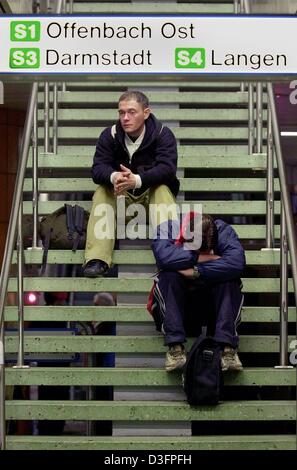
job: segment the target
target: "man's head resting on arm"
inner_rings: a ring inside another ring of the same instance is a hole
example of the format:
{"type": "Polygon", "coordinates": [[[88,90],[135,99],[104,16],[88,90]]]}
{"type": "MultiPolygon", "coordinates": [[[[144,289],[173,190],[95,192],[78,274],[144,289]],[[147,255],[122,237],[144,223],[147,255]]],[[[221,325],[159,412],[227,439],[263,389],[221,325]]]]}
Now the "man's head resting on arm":
{"type": "Polygon", "coordinates": [[[218,239],[218,230],[213,218],[207,214],[199,214],[195,212],[189,212],[184,218],[179,234],[175,242],[178,246],[183,244],[184,248],[202,253],[212,253],[217,245],[218,239]]]}

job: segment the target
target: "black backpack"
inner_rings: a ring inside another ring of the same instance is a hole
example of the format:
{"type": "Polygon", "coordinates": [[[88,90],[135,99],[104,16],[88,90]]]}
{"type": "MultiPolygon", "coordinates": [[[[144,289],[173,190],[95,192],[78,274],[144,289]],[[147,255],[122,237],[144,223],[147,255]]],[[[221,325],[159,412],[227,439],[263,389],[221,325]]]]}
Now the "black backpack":
{"type": "Polygon", "coordinates": [[[183,373],[183,384],[189,405],[215,405],[219,402],[223,384],[223,377],[221,367],[221,357],[222,353],[220,345],[211,337],[206,335],[206,328],[202,328],[202,333],[194,343],[188,355],[186,364],[183,373]]]}
{"type": "Polygon", "coordinates": [[[73,206],[66,204],[49,215],[43,218],[40,223],[40,235],[44,248],[42,267],[42,273],[44,273],[49,249],[70,249],[75,252],[78,249],[82,249],[85,247],[86,239],[86,233],[89,213],[81,207],[77,205],[73,206]]]}

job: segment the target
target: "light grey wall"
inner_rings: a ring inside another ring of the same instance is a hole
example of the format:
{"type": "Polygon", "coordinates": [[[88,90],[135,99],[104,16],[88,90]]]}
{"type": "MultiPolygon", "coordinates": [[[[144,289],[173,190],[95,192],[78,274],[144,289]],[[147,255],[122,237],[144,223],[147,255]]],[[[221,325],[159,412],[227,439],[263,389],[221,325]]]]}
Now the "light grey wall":
{"type": "Polygon", "coordinates": [[[276,13],[283,14],[295,14],[297,10],[297,0],[250,0],[251,9],[253,13],[271,13],[278,14],[276,13]]]}

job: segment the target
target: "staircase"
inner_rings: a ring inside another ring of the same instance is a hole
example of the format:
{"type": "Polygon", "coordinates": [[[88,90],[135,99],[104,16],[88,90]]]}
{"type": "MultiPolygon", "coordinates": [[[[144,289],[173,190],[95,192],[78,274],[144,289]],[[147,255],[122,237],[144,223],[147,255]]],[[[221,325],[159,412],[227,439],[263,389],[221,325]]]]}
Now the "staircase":
{"type": "MultiPolygon", "coordinates": [[[[243,277],[245,299],[240,330],[240,354],[245,370],[237,374],[226,374],[223,401],[217,406],[189,407],[184,398],[179,374],[167,374],[162,367],[166,349],[162,337],[155,332],[145,307],[146,299],[152,283],[150,275],[154,270],[154,259],[148,244],[124,242],[114,253],[113,263],[118,266],[118,277],[97,279],[58,276],[63,265],[78,266],[83,262],[83,252],[49,250],[49,275],[40,278],[38,269],[42,259],[42,252],[25,250],[26,274],[23,290],[39,292],[64,291],[75,293],[76,302],[70,306],[25,306],[25,320],[29,322],[70,322],[108,321],[117,323],[117,334],[108,336],[68,335],[25,335],[25,351],[33,355],[41,353],[50,354],[116,352],[116,367],[46,367],[41,365],[27,369],[6,368],[6,386],[68,385],[73,387],[114,386],[114,401],[10,399],[6,401],[6,419],[31,421],[64,419],[71,421],[113,421],[113,435],[99,436],[65,434],[61,436],[7,435],[7,450],[101,449],[108,450],[282,450],[295,449],[295,369],[274,369],[279,362],[279,252],[261,250],[265,245],[265,228],[266,154],[247,155],[248,121],[247,93],[240,92],[240,83],[172,81],[163,77],[148,81],[123,79],[68,83],[66,92],[59,92],[59,146],[57,155],[43,153],[43,90],[39,91],[39,191],[50,194],[48,200],[39,202],[40,215],[50,214],[70,198],[89,210],[95,186],[90,178],[90,170],[96,140],[102,129],[115,122],[118,96],[128,88],[141,89],[148,95],[152,109],[158,118],[171,127],[178,141],[179,167],[181,190],[179,201],[195,201],[203,204],[203,210],[232,224],[246,249],[247,267],[243,277]],[[116,293],[117,305],[113,307],[95,307],[82,301],[83,295],[102,291],[116,293]]],[[[233,1],[187,1],[174,2],[126,1],[74,2],[74,13],[171,13],[233,13],[233,1]]],[[[24,188],[24,214],[32,214],[31,192],[33,180],[26,178],[24,188]]],[[[9,353],[17,351],[17,339],[7,331],[5,350],[9,353]]],[[[17,306],[6,306],[4,315],[7,322],[17,321],[17,306]]],[[[279,184],[276,177],[276,238],[279,239],[279,184]]],[[[292,305],[289,309],[290,334],[294,334],[293,326],[295,309],[292,305]]],[[[8,292],[17,292],[17,280],[11,276],[8,292]]],[[[294,291],[289,278],[289,293],[294,291]]],[[[33,159],[29,157],[28,175],[33,159]]]]}

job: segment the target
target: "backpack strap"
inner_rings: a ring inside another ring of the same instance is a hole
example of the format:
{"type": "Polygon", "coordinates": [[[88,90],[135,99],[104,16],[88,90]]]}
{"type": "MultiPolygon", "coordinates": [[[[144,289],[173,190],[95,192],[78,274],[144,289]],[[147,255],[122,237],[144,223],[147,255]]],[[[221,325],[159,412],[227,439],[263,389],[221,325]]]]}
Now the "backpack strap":
{"type": "Polygon", "coordinates": [[[42,260],[41,275],[43,275],[44,274],[47,262],[48,252],[50,243],[51,233],[53,230],[53,228],[51,227],[46,234],[45,240],[44,243],[44,248],[42,260]]]}
{"type": "Polygon", "coordinates": [[[76,235],[75,239],[74,240],[72,251],[76,251],[79,245],[84,229],[84,209],[78,205],[74,205],[74,224],[76,235]]]}
{"type": "MultiPolygon", "coordinates": [[[[200,336],[196,339],[191,348],[188,354],[187,359],[187,364],[189,364],[195,354],[197,349],[203,341],[207,338],[206,333],[207,335],[207,328],[206,326],[202,326],[200,336]]],[[[187,367],[186,368],[187,370],[187,367]]]]}
{"type": "Polygon", "coordinates": [[[74,238],[75,227],[74,222],[73,212],[73,208],[71,205],[67,204],[65,204],[66,214],[66,222],[68,234],[67,237],[69,240],[73,240],[74,238]]]}
{"type": "Polygon", "coordinates": [[[75,220],[75,229],[79,234],[83,234],[84,228],[84,211],[83,207],[79,206],[80,205],[76,205],[74,206],[75,220]]]}

